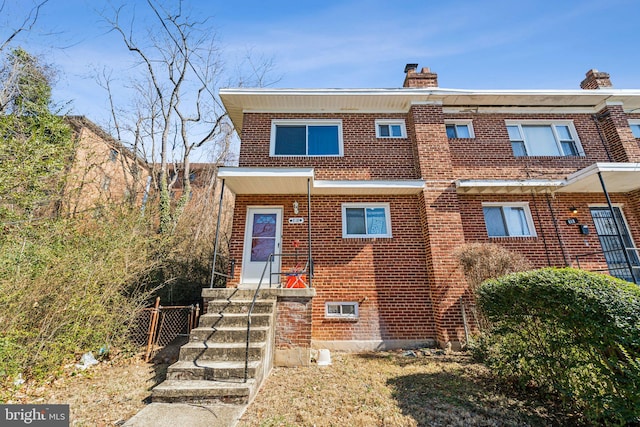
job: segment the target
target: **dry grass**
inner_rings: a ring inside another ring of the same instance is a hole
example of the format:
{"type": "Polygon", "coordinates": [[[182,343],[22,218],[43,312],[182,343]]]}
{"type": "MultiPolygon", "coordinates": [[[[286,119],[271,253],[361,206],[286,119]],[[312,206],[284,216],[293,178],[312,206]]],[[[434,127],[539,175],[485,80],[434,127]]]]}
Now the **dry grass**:
{"type": "Polygon", "coordinates": [[[487,426],[562,425],[572,424],[571,420],[558,418],[536,402],[517,399],[502,393],[485,367],[472,361],[465,355],[432,356],[430,351],[418,352],[416,357],[395,353],[333,354],[333,365],[328,367],[290,368],[277,368],[266,381],[258,396],[241,419],[240,427],[309,426],[487,426]]]}
{"type": "MultiPolygon", "coordinates": [[[[307,368],[275,368],[242,418],[238,427],[315,426],[505,426],[572,425],[574,420],[564,418],[534,400],[517,398],[503,392],[484,366],[473,362],[465,355],[436,356],[431,350],[415,351],[415,356],[405,356],[403,352],[387,352],[356,354],[332,353],[332,366],[320,367],[314,364],[307,368]]],[[[148,404],[151,388],[163,380],[168,365],[160,353],[157,358],[162,364],[146,364],[138,357],[104,362],[85,371],[78,371],[71,366],[56,380],[46,385],[24,385],[17,390],[0,390],[0,401],[7,403],[65,403],[70,405],[72,426],[119,426],[148,404]]],[[[175,354],[170,352],[168,359],[174,359],[175,354]]]]}
{"type": "Polygon", "coordinates": [[[147,404],[151,388],[164,378],[167,364],[154,365],[143,362],[141,357],[129,357],[101,363],[83,371],[76,369],[73,364],[65,367],[64,372],[54,380],[46,384],[27,383],[18,388],[6,388],[0,391],[0,401],[16,404],[70,404],[70,426],[107,426],[120,425],[133,416],[147,404]]]}

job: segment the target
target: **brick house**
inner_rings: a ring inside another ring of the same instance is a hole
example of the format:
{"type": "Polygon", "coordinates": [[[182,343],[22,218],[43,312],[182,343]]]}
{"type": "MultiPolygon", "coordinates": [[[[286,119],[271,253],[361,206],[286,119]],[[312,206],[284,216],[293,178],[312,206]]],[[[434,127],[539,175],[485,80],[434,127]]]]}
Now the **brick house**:
{"type": "Polygon", "coordinates": [[[277,317],[276,348],[309,347],[337,349],[377,349],[430,344],[457,344],[464,339],[460,300],[468,288],[452,252],[465,242],[493,242],[524,254],[535,267],[570,266],[605,272],[638,283],[640,262],[635,242],[640,242],[640,90],[613,89],[608,74],[591,69],[577,90],[468,90],[439,88],[436,74],[425,68],[417,72],[417,64],[408,64],[402,89],[222,89],[219,94],[241,138],[239,167],[219,169],[219,178],[236,195],[230,251],[236,267],[226,285],[231,288],[282,288],[277,317]],[[285,289],[293,276],[309,289],[285,289]]]}
{"type": "Polygon", "coordinates": [[[64,215],[77,215],[86,212],[94,212],[95,209],[112,203],[119,204],[131,202],[141,205],[148,194],[150,185],[151,171],[145,160],[135,154],[93,122],[83,116],[65,116],[65,120],[73,130],[75,144],[72,158],[69,164],[65,187],[59,212],[64,215]]]}

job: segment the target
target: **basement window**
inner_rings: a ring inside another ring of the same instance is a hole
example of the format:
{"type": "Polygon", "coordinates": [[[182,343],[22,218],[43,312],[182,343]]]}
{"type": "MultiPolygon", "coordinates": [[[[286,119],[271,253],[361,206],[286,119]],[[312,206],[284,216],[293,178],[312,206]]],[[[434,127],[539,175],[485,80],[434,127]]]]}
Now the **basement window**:
{"type": "Polygon", "coordinates": [[[330,318],[358,319],[358,302],[325,302],[325,317],[330,318]]]}

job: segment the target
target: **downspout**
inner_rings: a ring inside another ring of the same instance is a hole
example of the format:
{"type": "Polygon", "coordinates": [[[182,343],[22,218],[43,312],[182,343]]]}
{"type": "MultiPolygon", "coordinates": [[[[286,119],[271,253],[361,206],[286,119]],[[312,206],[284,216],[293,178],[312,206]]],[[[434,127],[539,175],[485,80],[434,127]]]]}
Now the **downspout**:
{"type": "Polygon", "coordinates": [[[545,193],[547,204],[551,215],[555,230],[561,250],[565,266],[569,266],[566,253],[564,244],[560,235],[557,220],[549,197],[549,193],[545,193]]]}
{"type": "Polygon", "coordinates": [[[535,195],[535,191],[531,190],[531,194],[536,215],[537,220],[540,225],[540,229],[542,236],[541,235],[542,238],[548,265],[550,267],[552,266],[548,247],[546,240],[546,238],[540,217],[539,209],[535,195]]]}
{"type": "Polygon", "coordinates": [[[608,192],[606,188],[604,180],[600,171],[598,171],[598,176],[607,201],[607,204],[611,213],[613,221],[615,227],[619,242],[621,246],[633,283],[637,284],[637,281],[633,272],[632,264],[624,242],[620,228],[618,224],[610,197],[608,192]]]}
{"type": "Polygon", "coordinates": [[[309,274],[308,280],[309,282],[309,287],[311,288],[313,287],[312,280],[313,282],[314,269],[312,255],[312,246],[311,223],[311,185],[310,178],[308,178],[307,183],[307,207],[308,241],[308,252],[309,274]]]}
{"type": "Polygon", "coordinates": [[[223,199],[225,186],[225,179],[222,179],[219,206],[215,237],[214,246],[214,253],[211,274],[210,288],[213,288],[215,279],[216,271],[215,272],[216,266],[217,256],[219,241],[219,234],[222,212],[223,199]]]}

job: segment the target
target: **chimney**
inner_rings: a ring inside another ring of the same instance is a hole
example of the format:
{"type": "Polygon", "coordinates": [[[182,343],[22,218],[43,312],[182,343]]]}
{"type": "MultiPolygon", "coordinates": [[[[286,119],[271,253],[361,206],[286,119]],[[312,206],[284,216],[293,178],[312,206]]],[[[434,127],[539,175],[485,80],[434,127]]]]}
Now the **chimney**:
{"type": "Polygon", "coordinates": [[[438,87],[437,75],[436,73],[432,73],[428,67],[422,68],[421,72],[415,72],[419,64],[406,64],[404,72],[407,73],[402,87],[409,88],[425,88],[438,87]]]}
{"type": "Polygon", "coordinates": [[[610,75],[605,72],[600,72],[596,69],[591,69],[586,73],[586,77],[580,84],[581,89],[591,90],[604,88],[608,88],[613,86],[610,79],[610,75]]]}

